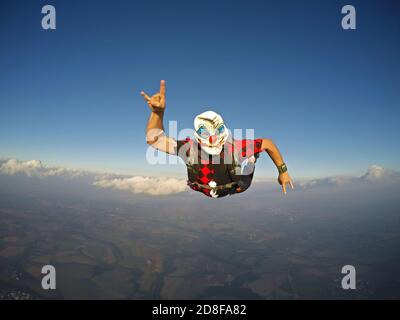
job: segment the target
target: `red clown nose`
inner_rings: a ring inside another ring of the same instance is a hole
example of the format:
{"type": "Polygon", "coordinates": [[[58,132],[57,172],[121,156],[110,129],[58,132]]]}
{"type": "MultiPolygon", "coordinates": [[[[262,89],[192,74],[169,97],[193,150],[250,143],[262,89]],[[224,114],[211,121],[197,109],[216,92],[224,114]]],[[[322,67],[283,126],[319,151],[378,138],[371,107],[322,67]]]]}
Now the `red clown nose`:
{"type": "Polygon", "coordinates": [[[209,142],[210,144],[214,144],[217,140],[217,136],[215,135],[211,135],[209,138],[209,142]]]}

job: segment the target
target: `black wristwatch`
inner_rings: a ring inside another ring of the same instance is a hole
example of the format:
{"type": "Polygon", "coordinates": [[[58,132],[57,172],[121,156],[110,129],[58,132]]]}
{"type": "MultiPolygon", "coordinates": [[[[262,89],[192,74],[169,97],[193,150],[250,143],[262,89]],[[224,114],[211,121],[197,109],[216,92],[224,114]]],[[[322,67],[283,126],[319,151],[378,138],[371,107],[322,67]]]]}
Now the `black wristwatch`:
{"type": "Polygon", "coordinates": [[[281,174],[287,172],[287,167],[285,163],[281,164],[283,165],[277,166],[279,174],[281,174]]]}

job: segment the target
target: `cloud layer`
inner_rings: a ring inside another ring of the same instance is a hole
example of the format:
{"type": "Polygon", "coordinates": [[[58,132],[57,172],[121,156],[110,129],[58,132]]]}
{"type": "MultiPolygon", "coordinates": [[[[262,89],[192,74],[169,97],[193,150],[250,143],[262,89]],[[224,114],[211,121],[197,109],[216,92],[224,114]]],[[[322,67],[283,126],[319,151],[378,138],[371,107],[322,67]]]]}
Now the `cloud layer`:
{"type": "Polygon", "coordinates": [[[133,193],[142,193],[154,195],[165,195],[183,192],[187,190],[187,186],[186,181],[182,179],[168,178],[158,178],[138,176],[135,176],[127,178],[103,179],[94,182],[93,185],[98,187],[105,188],[110,188],[116,190],[122,190],[129,191],[133,193]]]}
{"type": "Polygon", "coordinates": [[[310,180],[306,181],[302,181],[299,185],[303,188],[323,187],[336,186],[343,186],[357,183],[378,182],[400,182],[400,173],[396,171],[390,170],[377,165],[370,166],[365,174],[359,177],[349,176],[336,176],[310,180]]]}
{"type": "Polygon", "coordinates": [[[125,176],[113,174],[91,172],[59,167],[49,167],[44,165],[41,161],[37,160],[22,161],[15,159],[7,159],[5,160],[0,160],[0,174],[7,175],[24,175],[28,177],[35,177],[42,178],[57,177],[70,180],[85,177],[85,182],[93,186],[100,188],[106,188],[116,190],[128,191],[135,194],[166,195],[183,192],[187,190],[186,182],[184,179],[147,177],[143,176],[125,176]]]}
{"type": "MultiPolygon", "coordinates": [[[[181,179],[164,177],[149,177],[138,175],[134,175],[130,176],[106,173],[99,173],[66,168],[58,167],[48,167],[38,160],[21,161],[16,159],[0,159],[0,174],[7,175],[23,175],[29,177],[36,177],[41,179],[52,178],[57,178],[67,180],[78,180],[87,185],[102,189],[109,189],[129,192],[135,194],[162,195],[169,195],[184,192],[189,190],[185,179],[181,179]]],[[[400,182],[400,172],[387,169],[377,165],[371,165],[364,175],[358,177],[354,176],[336,176],[297,182],[301,189],[305,189],[325,187],[343,187],[356,184],[361,184],[389,183],[400,182]]]]}
{"type": "Polygon", "coordinates": [[[15,159],[8,159],[0,161],[0,173],[8,175],[23,174],[29,177],[38,177],[45,178],[43,177],[61,176],[65,178],[74,178],[82,176],[89,173],[82,171],[73,169],[56,167],[48,167],[42,164],[41,160],[36,160],[22,161],[15,159]]]}
{"type": "Polygon", "coordinates": [[[392,181],[400,179],[400,173],[396,171],[390,170],[377,165],[373,165],[368,168],[368,170],[365,175],[361,176],[360,178],[361,180],[370,181],[388,180],[392,181]]]}

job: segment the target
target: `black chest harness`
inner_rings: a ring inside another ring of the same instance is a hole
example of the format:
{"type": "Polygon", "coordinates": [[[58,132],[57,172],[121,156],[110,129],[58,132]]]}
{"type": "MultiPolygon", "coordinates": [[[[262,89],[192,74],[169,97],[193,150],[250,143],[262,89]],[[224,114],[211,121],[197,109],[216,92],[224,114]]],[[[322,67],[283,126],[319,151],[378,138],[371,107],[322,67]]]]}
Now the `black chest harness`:
{"type": "MultiPolygon", "coordinates": [[[[199,191],[199,189],[213,190],[220,196],[241,192],[245,191],[250,185],[254,174],[254,170],[249,174],[242,174],[242,168],[238,149],[237,151],[231,143],[229,152],[224,145],[224,150],[217,156],[212,156],[204,153],[199,144],[195,143],[190,148],[186,163],[188,175],[188,185],[193,189],[199,191]],[[213,172],[211,177],[204,180],[214,181],[216,185],[202,183],[200,178],[205,175],[203,171],[205,166],[213,172]],[[206,164],[202,164],[200,157],[201,154],[203,159],[207,159],[206,164]],[[229,156],[225,160],[224,155],[227,151],[229,156]]],[[[258,153],[254,157],[254,163],[258,157],[258,153]]]]}

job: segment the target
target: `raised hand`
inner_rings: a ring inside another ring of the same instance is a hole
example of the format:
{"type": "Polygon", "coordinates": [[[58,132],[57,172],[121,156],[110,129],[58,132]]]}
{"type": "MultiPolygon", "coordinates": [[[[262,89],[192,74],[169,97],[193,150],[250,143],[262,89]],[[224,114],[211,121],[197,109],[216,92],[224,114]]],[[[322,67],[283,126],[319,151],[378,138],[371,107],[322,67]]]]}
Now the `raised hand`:
{"type": "Polygon", "coordinates": [[[165,96],[166,92],[166,87],[165,80],[161,80],[160,85],[160,91],[152,96],[148,96],[143,90],[141,93],[149,107],[153,112],[164,112],[166,105],[166,100],[165,96]]]}

